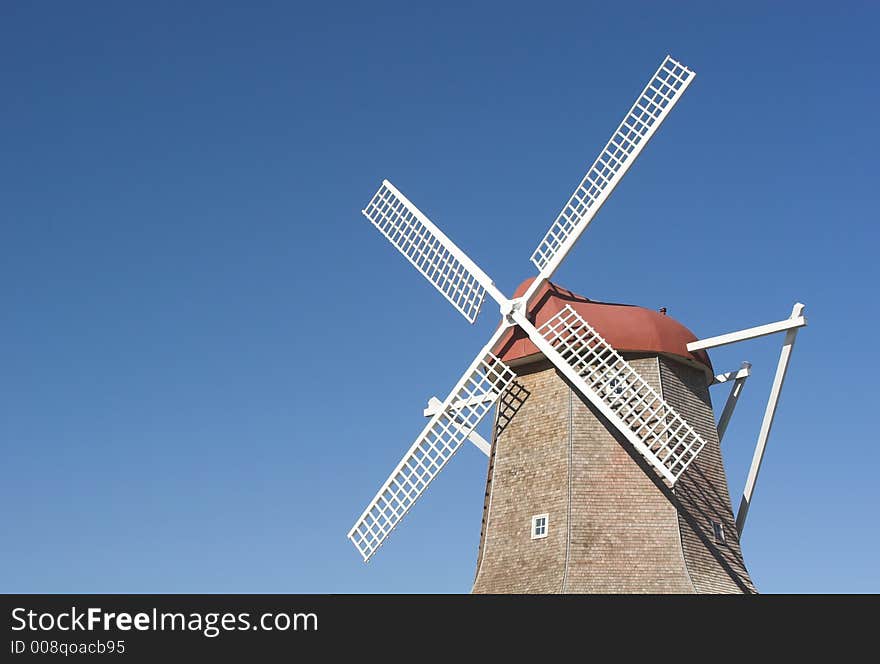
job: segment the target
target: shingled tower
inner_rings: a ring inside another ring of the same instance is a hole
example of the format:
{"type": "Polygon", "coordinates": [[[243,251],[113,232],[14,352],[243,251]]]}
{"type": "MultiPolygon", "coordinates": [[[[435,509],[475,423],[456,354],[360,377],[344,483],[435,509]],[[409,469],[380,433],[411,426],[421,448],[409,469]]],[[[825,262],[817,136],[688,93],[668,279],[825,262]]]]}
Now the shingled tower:
{"type": "MultiPolygon", "coordinates": [[[[496,355],[516,371],[516,379],[498,403],[489,466],[474,592],[482,593],[755,592],[744,564],[732,512],[708,388],[714,377],[706,352],[689,353],[685,346],[697,337],[670,317],[640,307],[592,302],[548,282],[537,297],[531,317],[538,328],[567,305],[583,316],[706,441],[704,448],[671,489],[646,467],[643,459],[608,421],[558,371],[523,334],[514,329],[500,342],[496,355]]],[[[532,280],[521,285],[514,297],[523,294],[532,280]]]]}

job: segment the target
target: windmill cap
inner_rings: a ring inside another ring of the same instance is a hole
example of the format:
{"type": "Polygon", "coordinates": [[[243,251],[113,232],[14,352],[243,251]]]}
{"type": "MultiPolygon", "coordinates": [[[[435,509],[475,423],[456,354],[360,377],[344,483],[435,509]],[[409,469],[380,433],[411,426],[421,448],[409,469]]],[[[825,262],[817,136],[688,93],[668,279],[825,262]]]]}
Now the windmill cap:
{"type": "MultiPolygon", "coordinates": [[[[687,344],[697,340],[696,335],[673,318],[654,310],[633,305],[593,301],[548,281],[537,291],[527,314],[537,328],[569,305],[580,315],[615,349],[619,351],[669,355],[699,366],[710,376],[714,375],[708,355],[704,350],[693,352],[687,351],[687,344]]],[[[540,352],[519,327],[513,327],[501,340],[496,347],[495,354],[506,363],[518,363],[534,356],[540,356],[540,352]]],[[[515,290],[514,298],[522,296],[535,279],[530,277],[515,290]]]]}

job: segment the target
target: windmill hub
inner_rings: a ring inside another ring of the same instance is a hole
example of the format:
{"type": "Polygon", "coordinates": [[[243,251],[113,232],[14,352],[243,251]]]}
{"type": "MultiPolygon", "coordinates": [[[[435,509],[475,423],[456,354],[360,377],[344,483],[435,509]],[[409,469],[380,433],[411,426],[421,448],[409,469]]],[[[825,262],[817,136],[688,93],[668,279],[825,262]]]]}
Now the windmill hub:
{"type": "Polygon", "coordinates": [[[524,303],[522,298],[516,298],[511,300],[504,300],[500,305],[500,312],[502,317],[511,325],[515,324],[513,316],[515,312],[521,312],[523,308],[524,303]]]}

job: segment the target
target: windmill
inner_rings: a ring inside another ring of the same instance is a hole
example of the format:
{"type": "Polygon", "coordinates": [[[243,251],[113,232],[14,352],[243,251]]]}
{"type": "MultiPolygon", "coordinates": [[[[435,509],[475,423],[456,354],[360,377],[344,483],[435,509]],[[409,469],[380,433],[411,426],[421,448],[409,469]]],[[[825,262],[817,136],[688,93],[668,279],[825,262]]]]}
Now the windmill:
{"type": "Polygon", "coordinates": [[[667,56],[635,101],[530,258],[539,275],[524,282],[511,298],[505,297],[486,274],[387,179],[362,213],[471,324],[475,321],[487,295],[500,307],[501,322],[443,401],[432,396],[425,411],[428,422],[347,534],[365,561],[369,560],[465,441],[470,440],[490,457],[475,592],[754,592],[738,546],[797,332],[805,324],[800,303],[784,321],[702,340],[667,315],[636,307],[594,302],[549,281],[589,224],[694,79],[694,71],[667,56]],[[783,331],[787,333],[739,513],[734,523],[719,444],[751,370],[746,362],[740,370],[715,376],[706,349],[783,331]],[[732,388],[717,426],[712,415],[708,386],[729,383],[732,388]],[[479,436],[475,427],[496,407],[492,443],[479,436]]]}

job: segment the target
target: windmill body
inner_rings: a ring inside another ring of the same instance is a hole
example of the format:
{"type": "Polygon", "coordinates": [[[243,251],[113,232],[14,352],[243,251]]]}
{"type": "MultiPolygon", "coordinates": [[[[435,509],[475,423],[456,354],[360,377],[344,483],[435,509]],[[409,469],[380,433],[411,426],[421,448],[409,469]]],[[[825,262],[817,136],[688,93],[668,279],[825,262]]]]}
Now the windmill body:
{"type": "Polygon", "coordinates": [[[734,522],[709,393],[714,374],[705,351],[687,352],[686,344],[697,337],[670,317],[640,307],[592,302],[553,284],[546,284],[531,315],[538,325],[567,305],[577,309],[668,403],[696,428],[707,444],[671,490],[654,475],[623,437],[536,349],[523,334],[511,333],[500,344],[497,355],[517,373],[515,383],[499,401],[490,456],[474,591],[479,593],[754,592],[754,588],[745,567],[734,522]],[[535,536],[532,519],[539,514],[545,518],[542,536],[535,536]]]}
{"type": "Polygon", "coordinates": [[[474,592],[754,592],[739,544],[797,331],[806,323],[799,303],[788,320],[703,340],[666,315],[637,307],[593,302],[553,284],[550,279],[693,80],[694,72],[667,56],[643,90],[530,257],[538,273],[507,299],[487,274],[391,183],[384,182],[362,212],[396,249],[472,324],[488,298],[498,305],[502,320],[444,400],[431,398],[424,413],[430,419],[347,534],[366,561],[374,555],[461,446],[470,440],[490,457],[474,592]],[[706,349],[784,331],[786,338],[737,518],[733,518],[719,444],[750,370],[714,375],[706,349]],[[714,423],[709,386],[728,382],[733,385],[718,426],[714,423]],[[494,412],[494,428],[491,443],[476,434],[477,424],[494,412]]]}

